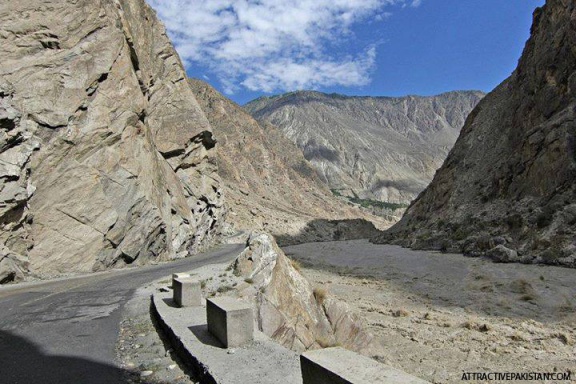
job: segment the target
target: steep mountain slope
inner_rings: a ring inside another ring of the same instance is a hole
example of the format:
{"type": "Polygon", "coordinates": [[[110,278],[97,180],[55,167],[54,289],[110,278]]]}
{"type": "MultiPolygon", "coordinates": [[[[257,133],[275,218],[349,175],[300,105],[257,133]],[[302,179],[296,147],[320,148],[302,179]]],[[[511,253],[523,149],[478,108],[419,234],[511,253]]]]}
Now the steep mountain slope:
{"type": "Polygon", "coordinates": [[[453,92],[431,97],[408,96],[399,98],[379,97],[349,97],[338,95],[329,95],[317,92],[301,91],[273,97],[260,98],[249,103],[244,108],[259,120],[268,122],[280,128],[288,138],[298,146],[331,188],[345,195],[397,203],[409,203],[429,183],[455,141],[467,115],[483,96],[481,92],[453,92]]]}
{"type": "Polygon", "coordinates": [[[347,219],[365,217],[385,225],[383,220],[370,216],[334,197],[295,145],[283,136],[277,128],[266,123],[260,124],[238,106],[201,80],[191,79],[189,81],[200,105],[210,122],[218,141],[217,150],[217,161],[220,175],[225,187],[225,193],[230,210],[228,220],[240,229],[265,229],[285,240],[289,236],[301,234],[306,229],[316,232],[309,240],[333,239],[329,228],[312,227],[307,225],[314,220],[347,219]]]}
{"type": "Polygon", "coordinates": [[[470,115],[454,148],[430,185],[409,208],[401,221],[377,242],[391,241],[417,248],[434,248],[461,251],[474,255],[486,254],[500,261],[536,262],[576,267],[576,2],[567,0],[548,0],[545,6],[535,11],[531,35],[515,72],[484,99],[470,115]]]}
{"type": "Polygon", "coordinates": [[[73,272],[86,272],[114,266],[184,256],[209,244],[216,234],[224,211],[216,168],[213,163],[214,145],[210,126],[195,99],[180,61],[155,14],[142,0],[55,1],[21,0],[0,3],[0,193],[0,283],[22,278],[27,273],[44,276],[73,272]]]}

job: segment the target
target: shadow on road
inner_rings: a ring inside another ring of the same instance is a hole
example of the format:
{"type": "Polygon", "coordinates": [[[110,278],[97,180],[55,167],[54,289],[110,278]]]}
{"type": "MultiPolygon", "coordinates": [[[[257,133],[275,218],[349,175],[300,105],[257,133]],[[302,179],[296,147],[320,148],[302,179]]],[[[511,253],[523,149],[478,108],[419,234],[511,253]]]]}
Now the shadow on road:
{"type": "MultiPolygon", "coordinates": [[[[0,330],[0,382],[4,384],[27,384],[32,383],[55,384],[98,384],[133,383],[137,377],[139,383],[147,383],[146,378],[141,379],[137,373],[128,371],[114,366],[96,362],[81,358],[45,354],[39,347],[24,338],[6,331],[0,330]]],[[[162,382],[155,380],[149,383],[157,384],[162,382]]],[[[91,348],[88,344],[85,348],[91,348]]]]}

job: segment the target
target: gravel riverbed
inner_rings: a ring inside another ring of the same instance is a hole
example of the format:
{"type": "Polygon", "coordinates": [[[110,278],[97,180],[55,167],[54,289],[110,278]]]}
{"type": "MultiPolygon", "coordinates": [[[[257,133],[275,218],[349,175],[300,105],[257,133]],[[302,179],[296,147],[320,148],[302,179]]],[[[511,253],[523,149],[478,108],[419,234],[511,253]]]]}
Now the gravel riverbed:
{"type": "Polygon", "coordinates": [[[576,382],[576,270],[550,266],[510,264],[497,264],[485,259],[470,258],[460,255],[408,250],[395,246],[370,244],[367,240],[350,241],[302,244],[283,248],[287,255],[301,262],[303,273],[313,284],[327,288],[330,294],[346,302],[361,315],[368,330],[376,337],[376,348],[371,352],[373,357],[380,361],[435,383],[460,383],[463,372],[572,372],[572,382],[576,382]]]}

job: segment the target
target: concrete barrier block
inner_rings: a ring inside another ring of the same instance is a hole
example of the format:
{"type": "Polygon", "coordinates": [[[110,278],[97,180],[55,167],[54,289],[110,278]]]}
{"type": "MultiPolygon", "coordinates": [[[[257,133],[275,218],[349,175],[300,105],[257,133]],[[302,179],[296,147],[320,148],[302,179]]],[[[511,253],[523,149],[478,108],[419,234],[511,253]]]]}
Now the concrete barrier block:
{"type": "Polygon", "coordinates": [[[426,384],[427,382],[404,372],[377,362],[369,358],[343,348],[329,348],[305,352],[300,357],[303,384],[373,384],[377,383],[382,384],[426,384]]]}
{"type": "Polygon", "coordinates": [[[238,347],[247,343],[253,340],[254,333],[253,314],[251,305],[235,299],[227,297],[220,297],[207,299],[207,316],[208,330],[227,348],[238,347]]]}
{"type": "Polygon", "coordinates": [[[189,278],[190,276],[190,274],[188,273],[174,273],[172,276],[172,289],[174,286],[174,280],[180,278],[189,278]]]}
{"type": "Polygon", "coordinates": [[[173,281],[173,300],[178,307],[183,307],[200,306],[202,298],[201,284],[198,280],[188,277],[182,277],[180,278],[175,278],[173,281]]]}

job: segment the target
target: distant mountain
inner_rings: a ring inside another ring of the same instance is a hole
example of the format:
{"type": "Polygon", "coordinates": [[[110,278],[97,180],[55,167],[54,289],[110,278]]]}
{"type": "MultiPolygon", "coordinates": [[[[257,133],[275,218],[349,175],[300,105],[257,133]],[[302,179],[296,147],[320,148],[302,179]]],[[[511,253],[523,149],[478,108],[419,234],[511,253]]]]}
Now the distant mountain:
{"type": "MultiPolygon", "coordinates": [[[[218,140],[216,147],[218,170],[223,182],[225,195],[230,209],[227,220],[239,229],[266,229],[286,243],[296,241],[287,239],[292,237],[305,238],[311,241],[333,239],[333,232],[344,230],[328,223],[322,224],[322,220],[368,218],[384,224],[384,220],[372,216],[334,196],[296,146],[283,135],[278,128],[265,123],[260,124],[240,107],[219,93],[206,82],[190,78],[189,83],[218,140]],[[305,230],[312,233],[304,235],[305,230]]],[[[353,228],[346,228],[347,234],[361,227],[369,229],[372,224],[349,222],[353,228]]],[[[376,234],[370,231],[360,237],[366,237],[376,234]]]]}
{"type": "Polygon", "coordinates": [[[245,109],[259,121],[270,123],[280,128],[286,137],[298,146],[332,190],[344,195],[395,203],[409,203],[426,187],[452,147],[467,116],[485,94],[478,91],[457,91],[430,97],[409,96],[405,97],[353,97],[309,91],[299,91],[272,97],[259,98],[245,105],[245,109]]]}
{"type": "Polygon", "coordinates": [[[401,221],[377,242],[392,242],[416,248],[428,248],[462,252],[471,255],[486,255],[500,261],[509,262],[514,261],[544,263],[576,267],[576,5],[574,1],[548,0],[545,6],[535,10],[531,36],[527,43],[517,68],[510,77],[484,98],[470,115],[453,149],[430,185],[409,208],[401,221]]]}

